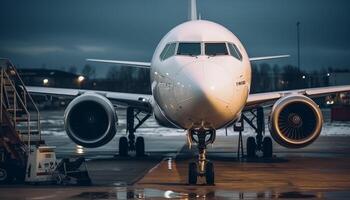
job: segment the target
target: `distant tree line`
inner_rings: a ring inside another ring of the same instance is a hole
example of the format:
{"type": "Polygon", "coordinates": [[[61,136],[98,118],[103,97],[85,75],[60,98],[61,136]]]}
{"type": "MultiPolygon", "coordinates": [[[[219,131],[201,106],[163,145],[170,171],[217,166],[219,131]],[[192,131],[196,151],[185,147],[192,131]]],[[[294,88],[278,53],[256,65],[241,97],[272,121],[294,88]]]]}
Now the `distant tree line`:
{"type": "Polygon", "coordinates": [[[284,90],[297,89],[310,87],[314,87],[329,86],[329,77],[332,73],[340,70],[335,70],[331,67],[327,69],[322,68],[318,70],[307,71],[301,70],[297,66],[288,65],[281,67],[278,65],[274,65],[272,68],[269,64],[263,63],[259,65],[255,64],[252,65],[252,81],[251,92],[254,93],[273,91],[284,90]]]}
{"type": "Polygon", "coordinates": [[[143,68],[133,68],[126,66],[111,66],[106,74],[105,78],[96,79],[96,73],[94,68],[89,65],[85,65],[83,69],[81,74],[87,78],[86,82],[83,87],[88,89],[103,90],[111,91],[126,92],[147,94],[151,94],[150,84],[150,80],[149,69],[143,68]]]}
{"type": "MultiPolygon", "coordinates": [[[[317,70],[308,71],[299,69],[298,67],[291,65],[282,66],[276,65],[271,66],[270,64],[264,63],[260,64],[252,63],[252,80],[251,93],[255,93],[273,91],[297,89],[311,87],[329,86],[329,76],[335,72],[350,72],[348,69],[321,68],[317,70]]],[[[94,66],[89,65],[85,65],[79,74],[83,75],[86,79],[81,86],[83,88],[90,89],[137,93],[151,94],[151,91],[149,69],[143,68],[134,68],[126,66],[111,66],[104,78],[96,78],[96,71],[94,66]]],[[[70,66],[67,71],[73,73],[78,73],[76,66],[70,66]]]]}

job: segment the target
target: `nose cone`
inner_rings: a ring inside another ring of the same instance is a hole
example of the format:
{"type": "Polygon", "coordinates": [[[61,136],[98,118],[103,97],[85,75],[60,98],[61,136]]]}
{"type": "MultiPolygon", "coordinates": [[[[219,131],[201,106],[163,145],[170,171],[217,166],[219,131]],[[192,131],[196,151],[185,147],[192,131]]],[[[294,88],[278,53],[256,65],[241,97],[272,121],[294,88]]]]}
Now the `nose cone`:
{"type": "Polygon", "coordinates": [[[232,117],[232,113],[230,110],[229,106],[233,99],[234,91],[233,78],[230,74],[230,71],[226,70],[224,66],[220,66],[214,63],[198,61],[190,64],[182,68],[182,69],[177,75],[175,79],[179,81],[175,85],[174,90],[176,101],[180,109],[181,116],[187,118],[187,121],[192,122],[194,126],[204,124],[207,126],[217,127],[219,124],[228,122],[232,117]]]}

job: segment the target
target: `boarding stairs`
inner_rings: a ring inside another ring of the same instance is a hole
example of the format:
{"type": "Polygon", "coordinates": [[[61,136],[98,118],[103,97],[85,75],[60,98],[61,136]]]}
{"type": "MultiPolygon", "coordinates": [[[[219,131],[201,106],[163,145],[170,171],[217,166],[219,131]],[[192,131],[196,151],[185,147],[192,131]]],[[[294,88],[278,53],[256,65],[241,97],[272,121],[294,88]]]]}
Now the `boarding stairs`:
{"type": "Polygon", "coordinates": [[[25,161],[25,158],[20,158],[24,155],[28,154],[32,145],[39,145],[44,143],[41,138],[40,113],[32,98],[26,89],[24,84],[17,70],[10,60],[6,59],[0,59],[0,69],[1,67],[0,79],[0,146],[6,149],[13,159],[17,159],[25,161]]]}

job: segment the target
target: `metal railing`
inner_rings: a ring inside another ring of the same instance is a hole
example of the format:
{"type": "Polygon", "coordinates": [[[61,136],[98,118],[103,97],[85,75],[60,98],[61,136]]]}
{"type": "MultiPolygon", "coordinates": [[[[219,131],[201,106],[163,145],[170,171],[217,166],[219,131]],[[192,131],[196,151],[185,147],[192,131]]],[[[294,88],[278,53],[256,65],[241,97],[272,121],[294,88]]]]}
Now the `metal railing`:
{"type": "MultiPolygon", "coordinates": [[[[4,110],[5,108],[7,113],[10,109],[13,111],[12,120],[14,129],[18,134],[18,127],[19,123],[18,120],[17,111],[22,110],[22,114],[25,114],[26,118],[25,122],[26,126],[25,128],[27,132],[28,138],[28,148],[31,144],[31,136],[33,131],[31,128],[31,121],[32,123],[31,113],[29,110],[29,104],[32,105],[36,114],[36,127],[39,137],[39,141],[41,141],[41,133],[40,114],[39,110],[31,96],[26,89],[25,85],[19,74],[17,70],[10,60],[6,59],[0,59],[3,63],[5,60],[5,66],[1,66],[1,83],[0,98],[1,102],[0,111],[0,122],[3,123],[3,118],[4,110]],[[9,94],[13,91],[13,99],[9,98],[9,94]],[[18,91],[16,86],[20,85],[21,92],[18,91]],[[7,81],[7,84],[5,88],[5,81],[7,81]],[[7,105],[5,102],[6,99],[7,105]]],[[[22,134],[20,139],[23,139],[22,134]]]]}

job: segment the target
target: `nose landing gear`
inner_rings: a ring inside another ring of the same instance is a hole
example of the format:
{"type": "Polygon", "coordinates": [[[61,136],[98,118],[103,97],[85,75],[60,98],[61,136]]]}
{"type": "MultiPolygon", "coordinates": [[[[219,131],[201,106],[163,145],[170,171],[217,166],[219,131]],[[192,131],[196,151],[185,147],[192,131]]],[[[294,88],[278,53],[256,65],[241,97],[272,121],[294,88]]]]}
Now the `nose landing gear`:
{"type": "Polygon", "coordinates": [[[215,181],[215,178],[214,167],[213,163],[206,159],[206,148],[208,144],[212,144],[215,141],[216,133],[214,129],[207,129],[201,128],[199,129],[193,129],[188,131],[188,135],[187,135],[190,146],[191,145],[196,142],[199,153],[198,160],[198,166],[196,162],[191,162],[189,165],[188,176],[188,183],[192,185],[197,183],[197,178],[200,177],[205,177],[207,185],[213,185],[215,181]]]}

